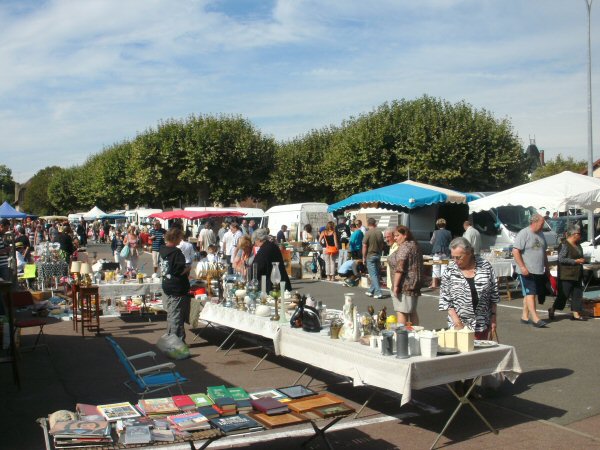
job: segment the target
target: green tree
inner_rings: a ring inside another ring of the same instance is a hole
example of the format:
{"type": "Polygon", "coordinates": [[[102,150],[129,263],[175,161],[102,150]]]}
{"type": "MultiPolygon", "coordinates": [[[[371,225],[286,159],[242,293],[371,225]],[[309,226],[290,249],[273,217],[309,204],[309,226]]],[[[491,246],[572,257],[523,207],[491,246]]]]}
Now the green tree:
{"type": "Polygon", "coordinates": [[[560,173],[564,171],[571,171],[579,174],[587,168],[587,162],[584,160],[576,161],[573,157],[569,156],[565,158],[560,154],[553,160],[547,161],[544,165],[537,168],[532,175],[532,180],[536,180],[560,173]]]}
{"type": "Polygon", "coordinates": [[[65,170],[57,166],[49,166],[37,172],[30,180],[24,195],[23,210],[31,214],[46,215],[62,213],[60,209],[55,208],[52,202],[49,193],[49,187],[52,182],[54,177],[65,170]]]}
{"type": "Polygon", "coordinates": [[[0,165],[0,184],[1,188],[0,195],[0,204],[6,201],[11,204],[14,203],[14,199],[15,183],[12,176],[12,170],[5,165],[0,165]]]}

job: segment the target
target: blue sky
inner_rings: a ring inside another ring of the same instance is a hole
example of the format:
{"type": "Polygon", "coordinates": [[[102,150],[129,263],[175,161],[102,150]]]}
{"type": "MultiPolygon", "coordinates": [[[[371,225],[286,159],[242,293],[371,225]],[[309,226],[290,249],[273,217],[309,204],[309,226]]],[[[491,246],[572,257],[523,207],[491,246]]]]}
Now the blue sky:
{"type": "MultiPolygon", "coordinates": [[[[239,114],[251,120],[262,132],[282,140],[370,111],[387,100],[416,98],[426,94],[454,102],[464,100],[501,118],[508,116],[525,147],[533,135],[548,159],[560,154],[587,160],[587,25],[585,0],[263,0],[77,0],[51,1],[1,0],[0,9],[0,163],[12,169],[15,180],[22,182],[47,165],[71,166],[81,164],[90,155],[171,118],[184,118],[192,114],[239,114]]],[[[600,84],[600,2],[592,10],[593,103],[596,159],[600,158],[600,84]]]]}

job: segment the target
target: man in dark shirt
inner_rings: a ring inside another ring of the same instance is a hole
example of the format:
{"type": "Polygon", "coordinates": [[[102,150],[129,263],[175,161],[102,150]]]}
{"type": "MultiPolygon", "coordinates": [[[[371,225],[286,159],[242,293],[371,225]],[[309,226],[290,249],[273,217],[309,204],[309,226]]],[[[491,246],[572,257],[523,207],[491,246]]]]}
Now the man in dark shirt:
{"type": "Polygon", "coordinates": [[[283,243],[287,241],[286,236],[287,227],[286,225],[282,225],[280,230],[277,234],[276,237],[277,243],[283,243]]]}
{"type": "Polygon", "coordinates": [[[179,337],[183,342],[185,339],[185,333],[184,322],[189,322],[190,297],[189,295],[190,285],[188,277],[191,267],[186,264],[185,257],[182,252],[177,246],[183,239],[184,233],[182,229],[177,227],[172,227],[164,236],[165,244],[159,249],[159,261],[162,277],[162,288],[165,295],[167,296],[164,302],[165,309],[167,312],[167,334],[173,334],[179,337]]]}
{"type": "Polygon", "coordinates": [[[367,222],[368,230],[363,240],[363,247],[362,251],[363,255],[363,261],[365,261],[371,282],[371,285],[365,295],[379,299],[383,298],[379,280],[380,276],[380,265],[381,257],[384,247],[384,241],[382,233],[376,228],[376,220],[373,218],[369,218],[367,222]]]}
{"type": "Polygon", "coordinates": [[[336,231],[338,239],[338,243],[340,244],[340,248],[343,248],[342,245],[346,245],[349,243],[349,239],[351,235],[350,228],[347,224],[347,217],[343,216],[339,218],[339,222],[336,226],[336,231]]]}
{"type": "Polygon", "coordinates": [[[153,225],[153,229],[149,232],[149,238],[148,238],[151,243],[152,249],[151,248],[154,273],[157,273],[158,269],[159,256],[159,252],[160,248],[164,245],[165,241],[164,236],[166,232],[161,226],[160,221],[156,220],[153,225]]]}
{"type": "Polygon", "coordinates": [[[271,291],[275,288],[270,279],[271,273],[273,266],[272,262],[278,262],[281,279],[286,285],[285,289],[291,292],[292,288],[290,280],[285,268],[285,265],[282,254],[277,244],[269,240],[267,229],[258,229],[254,234],[254,243],[259,249],[255,256],[254,263],[257,269],[257,278],[259,281],[264,274],[266,277],[267,291],[271,291]]]}

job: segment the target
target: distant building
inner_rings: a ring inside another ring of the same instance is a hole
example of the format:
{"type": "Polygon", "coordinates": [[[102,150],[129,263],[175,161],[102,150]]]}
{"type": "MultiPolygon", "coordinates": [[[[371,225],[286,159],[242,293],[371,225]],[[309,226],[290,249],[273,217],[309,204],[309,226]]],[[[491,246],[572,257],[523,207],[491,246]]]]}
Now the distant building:
{"type": "Polygon", "coordinates": [[[526,150],[526,155],[528,159],[527,167],[529,173],[533,173],[538,167],[544,166],[544,151],[539,151],[535,143],[535,138],[531,139],[530,137],[530,144],[526,150]]]}
{"type": "Polygon", "coordinates": [[[15,198],[14,206],[17,211],[23,211],[22,208],[23,202],[24,204],[25,193],[30,183],[31,179],[22,184],[15,182],[15,190],[14,194],[15,198]]]}
{"type": "MultiPolygon", "coordinates": [[[[600,178],[600,159],[597,160],[593,162],[593,176],[596,177],[600,178]]],[[[581,174],[585,175],[589,175],[588,174],[587,166],[582,172],[581,170],[581,174]]]]}

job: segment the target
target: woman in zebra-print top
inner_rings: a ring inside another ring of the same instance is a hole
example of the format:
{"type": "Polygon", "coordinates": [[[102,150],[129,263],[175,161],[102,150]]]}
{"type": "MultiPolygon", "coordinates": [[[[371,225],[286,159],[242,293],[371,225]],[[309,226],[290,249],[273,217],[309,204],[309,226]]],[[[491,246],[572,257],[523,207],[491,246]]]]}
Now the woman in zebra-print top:
{"type": "Polygon", "coordinates": [[[473,246],[464,238],[460,237],[454,239],[450,244],[450,251],[452,259],[442,277],[440,292],[439,309],[448,311],[448,326],[458,330],[467,326],[476,332],[476,339],[488,339],[489,333],[496,330],[496,305],[499,301],[499,296],[495,274],[491,264],[483,258],[474,255],[473,246]]]}

